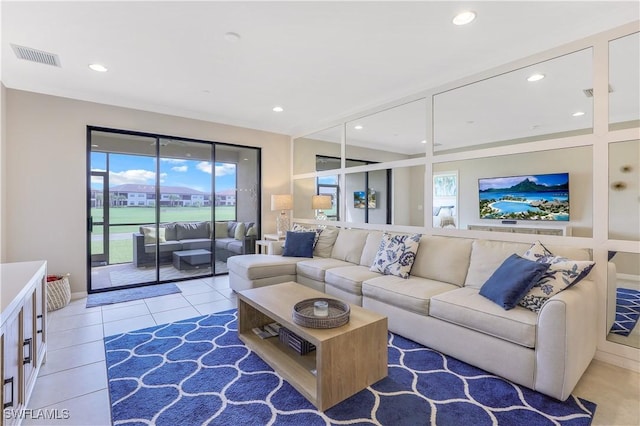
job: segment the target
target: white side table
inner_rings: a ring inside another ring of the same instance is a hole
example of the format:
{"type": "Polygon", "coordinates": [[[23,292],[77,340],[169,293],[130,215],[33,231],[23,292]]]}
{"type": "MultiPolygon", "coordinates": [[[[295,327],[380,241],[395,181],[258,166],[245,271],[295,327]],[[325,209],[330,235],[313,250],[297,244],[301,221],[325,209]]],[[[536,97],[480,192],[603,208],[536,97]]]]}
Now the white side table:
{"type": "Polygon", "coordinates": [[[268,254],[268,250],[269,240],[256,240],[255,245],[255,253],[258,254],[268,254]]]}
{"type": "Polygon", "coordinates": [[[264,234],[264,235],[263,239],[269,241],[280,241],[285,240],[286,237],[284,236],[280,236],[277,234],[264,234]]]}

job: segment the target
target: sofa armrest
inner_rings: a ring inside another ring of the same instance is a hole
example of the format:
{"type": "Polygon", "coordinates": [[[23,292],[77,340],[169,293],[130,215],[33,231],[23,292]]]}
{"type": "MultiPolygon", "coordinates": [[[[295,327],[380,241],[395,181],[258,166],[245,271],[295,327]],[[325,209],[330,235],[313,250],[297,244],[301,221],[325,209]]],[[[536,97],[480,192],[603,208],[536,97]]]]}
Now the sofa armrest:
{"type": "Polygon", "coordinates": [[[133,243],[133,262],[135,267],[142,266],[144,263],[145,252],[144,241],[144,235],[140,233],[132,233],[133,243]]]}
{"type": "Polygon", "coordinates": [[[254,254],[255,252],[255,246],[256,236],[245,236],[243,242],[243,247],[242,254],[254,254]]]}
{"type": "Polygon", "coordinates": [[[284,241],[269,241],[267,250],[267,254],[270,255],[281,255],[283,251],[284,241]]]}
{"type": "Polygon", "coordinates": [[[534,389],[564,401],[568,398],[580,378],[595,355],[597,340],[597,291],[595,282],[586,279],[573,286],[555,295],[545,303],[538,316],[534,389]]]}

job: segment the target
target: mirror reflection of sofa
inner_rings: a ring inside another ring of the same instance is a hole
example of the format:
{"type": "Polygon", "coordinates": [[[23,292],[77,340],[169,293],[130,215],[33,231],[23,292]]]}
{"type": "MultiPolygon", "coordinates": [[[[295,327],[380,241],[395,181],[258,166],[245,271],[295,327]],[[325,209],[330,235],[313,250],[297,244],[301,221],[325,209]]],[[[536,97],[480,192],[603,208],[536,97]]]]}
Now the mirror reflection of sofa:
{"type": "Polygon", "coordinates": [[[255,242],[257,233],[254,222],[237,222],[233,221],[215,222],[213,228],[210,221],[201,221],[197,222],[179,222],[161,223],[158,229],[153,225],[140,226],[139,232],[133,234],[133,262],[135,267],[155,266],[155,261],[156,246],[159,250],[159,264],[171,264],[173,259],[173,252],[180,251],[202,249],[215,251],[215,260],[224,261],[234,255],[254,253],[255,242]]]}

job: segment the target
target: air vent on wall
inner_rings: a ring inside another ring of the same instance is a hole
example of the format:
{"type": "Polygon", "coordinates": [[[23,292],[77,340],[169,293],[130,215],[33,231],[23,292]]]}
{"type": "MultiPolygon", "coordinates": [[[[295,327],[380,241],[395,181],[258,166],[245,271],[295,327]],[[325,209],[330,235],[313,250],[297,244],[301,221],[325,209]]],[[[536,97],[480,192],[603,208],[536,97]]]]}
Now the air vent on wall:
{"type": "Polygon", "coordinates": [[[13,50],[17,57],[17,58],[34,62],[58,67],[61,67],[61,63],[58,55],[50,53],[27,47],[10,44],[13,50]]]}
{"type": "MultiPolygon", "coordinates": [[[[583,91],[586,96],[586,97],[591,98],[593,97],[593,88],[588,88],[590,89],[584,89],[583,91]]],[[[613,92],[613,89],[609,84],[608,88],[608,92],[611,93],[613,92]]]]}

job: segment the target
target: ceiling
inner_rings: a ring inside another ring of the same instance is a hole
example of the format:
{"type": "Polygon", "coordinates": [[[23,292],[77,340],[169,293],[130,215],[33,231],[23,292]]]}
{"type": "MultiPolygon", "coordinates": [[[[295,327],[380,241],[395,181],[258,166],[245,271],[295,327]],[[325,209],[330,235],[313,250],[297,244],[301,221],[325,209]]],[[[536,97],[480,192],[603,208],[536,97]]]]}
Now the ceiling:
{"type": "Polygon", "coordinates": [[[375,106],[479,72],[640,18],[640,2],[553,1],[531,2],[241,2],[20,2],[2,1],[1,8],[2,81],[6,87],[294,135],[375,106]],[[11,43],[59,55],[61,68],[16,59],[11,43]],[[467,8],[477,12],[477,20],[461,28],[450,23],[454,14],[467,8]],[[93,62],[104,64],[110,71],[101,74],[87,68],[93,62]],[[229,31],[240,35],[238,40],[227,40],[229,31]],[[275,105],[283,106],[284,112],[272,112],[275,105]]]}

